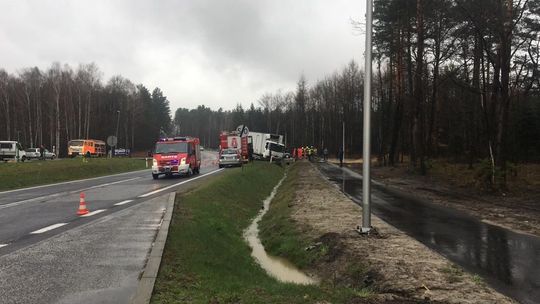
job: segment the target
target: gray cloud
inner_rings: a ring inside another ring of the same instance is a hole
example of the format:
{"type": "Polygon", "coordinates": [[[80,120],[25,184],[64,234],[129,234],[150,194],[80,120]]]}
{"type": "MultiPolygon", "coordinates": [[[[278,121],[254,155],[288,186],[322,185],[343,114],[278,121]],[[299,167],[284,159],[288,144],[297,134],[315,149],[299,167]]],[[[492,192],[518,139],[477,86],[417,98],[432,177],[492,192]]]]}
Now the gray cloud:
{"type": "Polygon", "coordinates": [[[247,106],[265,92],[293,89],[300,74],[304,73],[309,81],[314,81],[346,64],[351,59],[362,60],[363,38],[354,35],[348,18],[359,19],[364,16],[364,2],[348,0],[331,1],[323,0],[286,1],[282,0],[253,1],[245,0],[157,1],[56,1],[18,1],[0,0],[0,50],[1,66],[12,72],[24,67],[35,66],[46,68],[54,61],[66,62],[75,67],[78,63],[96,62],[104,73],[105,78],[118,74],[149,87],[159,86],[167,95],[174,109],[178,107],[194,107],[199,104],[229,109],[240,103],[247,106]]]}

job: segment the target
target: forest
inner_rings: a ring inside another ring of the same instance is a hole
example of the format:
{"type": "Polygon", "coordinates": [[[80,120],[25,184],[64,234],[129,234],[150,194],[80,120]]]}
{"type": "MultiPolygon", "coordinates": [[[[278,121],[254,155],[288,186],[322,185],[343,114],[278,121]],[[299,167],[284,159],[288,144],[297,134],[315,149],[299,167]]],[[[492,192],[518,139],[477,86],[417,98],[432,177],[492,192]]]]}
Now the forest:
{"type": "MultiPolygon", "coordinates": [[[[473,165],[481,163],[489,167],[492,184],[504,179],[513,163],[540,161],[540,1],[518,0],[437,0],[425,1],[375,0],[374,5],[372,127],[372,151],[380,165],[393,165],[406,159],[414,171],[424,175],[429,168],[430,159],[441,158],[473,165]]],[[[293,91],[269,92],[252,101],[247,109],[239,102],[235,109],[213,109],[200,104],[196,109],[178,108],[171,120],[168,100],[160,89],[149,90],[120,76],[112,77],[105,85],[101,81],[101,74],[95,64],[81,65],[76,69],[56,63],[44,72],[34,68],[25,69],[13,76],[0,69],[0,139],[21,139],[27,147],[43,144],[59,147],[60,154],[64,153],[67,140],[75,138],[104,138],[114,134],[119,118],[119,145],[136,150],[149,150],[160,134],[199,136],[203,145],[217,148],[219,132],[245,124],[253,131],[284,134],[289,147],[312,145],[320,148],[327,147],[333,155],[341,147],[344,125],[346,156],[360,155],[362,148],[363,69],[359,63],[352,61],[319,79],[307,79],[301,74],[293,91]]],[[[352,21],[351,28],[364,28],[359,22],[352,21]]],[[[364,35],[352,37],[362,42],[364,35]]],[[[221,102],[214,100],[207,103],[214,105],[221,102]]]]}
{"type": "Polygon", "coordinates": [[[118,146],[145,151],[151,149],[160,133],[169,131],[171,119],[170,115],[169,102],[160,89],[156,88],[151,92],[141,84],[136,85],[121,76],[114,76],[104,85],[101,80],[102,74],[96,64],[82,64],[75,70],[68,65],[54,63],[47,70],[43,71],[36,67],[23,69],[13,76],[0,68],[0,140],[17,140],[26,148],[43,145],[52,150],[53,146],[60,157],[67,155],[67,141],[74,139],[97,139],[104,140],[111,135],[118,135],[118,146]]]}

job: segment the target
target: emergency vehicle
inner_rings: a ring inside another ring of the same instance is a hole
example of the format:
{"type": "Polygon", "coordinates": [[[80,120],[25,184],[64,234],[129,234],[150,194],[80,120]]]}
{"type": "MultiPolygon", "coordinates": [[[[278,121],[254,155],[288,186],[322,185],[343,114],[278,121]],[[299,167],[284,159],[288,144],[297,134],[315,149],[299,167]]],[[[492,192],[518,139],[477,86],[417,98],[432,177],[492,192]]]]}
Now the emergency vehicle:
{"type": "Polygon", "coordinates": [[[106,155],[106,146],[104,141],[91,139],[77,139],[68,141],[68,157],[74,157],[78,155],[88,155],[101,157],[106,155]]]}
{"type": "Polygon", "coordinates": [[[159,140],[156,144],[153,156],[152,176],[155,180],[162,174],[169,176],[176,174],[180,174],[189,176],[200,172],[201,161],[200,142],[198,138],[188,137],[175,137],[173,138],[164,138],[159,140]]]}
{"type": "Polygon", "coordinates": [[[221,158],[221,151],[228,149],[234,149],[238,150],[243,162],[247,162],[249,157],[248,144],[248,136],[239,136],[240,132],[236,131],[229,132],[223,131],[220,135],[220,148],[219,152],[221,158]]]}

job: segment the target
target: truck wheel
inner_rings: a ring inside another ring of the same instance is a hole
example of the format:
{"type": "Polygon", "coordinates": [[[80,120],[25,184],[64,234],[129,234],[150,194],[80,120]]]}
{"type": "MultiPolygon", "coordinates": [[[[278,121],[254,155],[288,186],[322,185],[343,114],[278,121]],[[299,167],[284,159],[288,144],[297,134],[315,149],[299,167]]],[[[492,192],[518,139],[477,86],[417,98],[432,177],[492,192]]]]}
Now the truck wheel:
{"type": "Polygon", "coordinates": [[[156,180],[158,179],[159,175],[157,174],[152,174],[153,179],[156,180]]]}
{"type": "Polygon", "coordinates": [[[21,161],[24,162],[26,161],[26,156],[22,156],[21,161]]]}

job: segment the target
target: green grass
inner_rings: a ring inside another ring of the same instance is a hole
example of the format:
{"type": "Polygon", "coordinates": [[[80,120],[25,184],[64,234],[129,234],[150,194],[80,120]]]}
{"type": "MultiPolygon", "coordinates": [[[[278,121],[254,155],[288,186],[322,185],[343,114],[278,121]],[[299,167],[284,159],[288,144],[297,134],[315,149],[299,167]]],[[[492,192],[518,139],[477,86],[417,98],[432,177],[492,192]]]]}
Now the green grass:
{"type": "Polygon", "coordinates": [[[251,257],[251,250],[243,239],[242,233],[260,209],[264,199],[282,176],[284,169],[274,165],[257,162],[240,168],[227,170],[224,174],[205,185],[191,192],[178,196],[160,269],[151,303],[310,303],[327,300],[333,303],[342,303],[351,297],[357,297],[356,290],[333,289],[329,287],[298,285],[280,282],[268,275],[251,257]]]}
{"type": "Polygon", "coordinates": [[[7,190],[66,181],[88,178],[143,169],[145,168],[145,161],[140,159],[128,158],[115,158],[111,159],[103,158],[91,158],[88,163],[83,163],[81,158],[75,158],[50,161],[31,161],[16,163],[0,163],[0,190],[7,190]]]}
{"type": "Polygon", "coordinates": [[[451,284],[454,283],[462,282],[464,273],[462,269],[459,267],[452,264],[448,264],[448,265],[441,269],[441,271],[445,276],[447,282],[451,284]]]}
{"type": "Polygon", "coordinates": [[[260,232],[261,240],[267,251],[274,255],[285,257],[300,268],[305,268],[314,264],[320,257],[325,255],[327,250],[326,246],[320,246],[308,251],[304,250],[314,241],[301,236],[291,219],[289,205],[293,202],[294,196],[294,192],[297,187],[296,181],[297,173],[300,167],[299,165],[293,165],[288,172],[288,177],[283,183],[279,191],[274,199],[268,212],[261,221],[260,226],[260,232]]]}
{"type": "Polygon", "coordinates": [[[472,277],[473,282],[480,286],[486,286],[486,283],[482,277],[477,274],[474,274],[472,277]]]}
{"type": "MultiPolygon", "coordinates": [[[[299,186],[298,171],[306,169],[307,163],[297,163],[291,166],[287,177],[273,201],[269,210],[260,223],[260,234],[262,243],[270,254],[283,257],[287,259],[302,269],[315,268],[319,265],[333,261],[336,257],[337,251],[341,250],[338,240],[333,242],[334,238],[330,233],[315,239],[303,233],[291,217],[291,204],[295,203],[295,191],[299,186]]],[[[345,273],[340,274],[340,278],[324,277],[321,285],[341,289],[340,293],[345,294],[349,297],[356,297],[365,298],[374,295],[370,288],[365,288],[363,281],[370,269],[360,261],[348,260],[345,269],[345,273]]]]}

